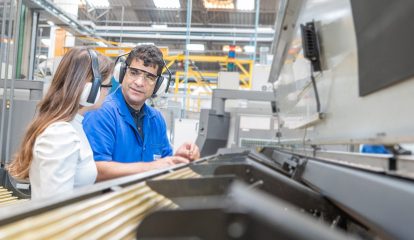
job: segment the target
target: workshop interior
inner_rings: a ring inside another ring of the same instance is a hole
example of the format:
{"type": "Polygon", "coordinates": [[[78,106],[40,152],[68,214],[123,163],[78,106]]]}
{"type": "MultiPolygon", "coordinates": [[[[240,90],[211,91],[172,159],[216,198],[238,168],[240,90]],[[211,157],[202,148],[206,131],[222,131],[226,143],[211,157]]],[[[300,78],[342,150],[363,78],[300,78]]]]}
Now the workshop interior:
{"type": "Polygon", "coordinates": [[[0,99],[0,239],[206,239],[412,239],[414,235],[414,123],[414,66],[414,1],[402,0],[159,0],[0,0],[0,60],[1,64],[0,99]],[[30,182],[13,178],[6,169],[19,147],[28,125],[36,114],[36,107],[45,94],[62,56],[73,47],[86,46],[114,60],[141,44],[156,45],[161,51],[168,70],[162,73],[166,80],[149,104],[163,114],[167,128],[167,134],[174,151],[185,141],[192,141],[199,147],[201,158],[192,162],[100,182],[40,201],[30,199],[30,182]],[[383,147],[387,152],[381,153],[361,151],[366,145],[383,147]]]}

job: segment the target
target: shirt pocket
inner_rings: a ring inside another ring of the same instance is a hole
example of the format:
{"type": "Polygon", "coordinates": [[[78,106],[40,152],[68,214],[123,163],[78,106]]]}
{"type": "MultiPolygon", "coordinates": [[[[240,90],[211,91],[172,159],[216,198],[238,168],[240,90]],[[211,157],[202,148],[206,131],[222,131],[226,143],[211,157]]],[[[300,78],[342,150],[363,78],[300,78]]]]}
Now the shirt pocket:
{"type": "Polygon", "coordinates": [[[150,144],[151,150],[153,155],[153,159],[155,160],[157,159],[162,158],[163,152],[163,145],[161,144],[150,144]]]}

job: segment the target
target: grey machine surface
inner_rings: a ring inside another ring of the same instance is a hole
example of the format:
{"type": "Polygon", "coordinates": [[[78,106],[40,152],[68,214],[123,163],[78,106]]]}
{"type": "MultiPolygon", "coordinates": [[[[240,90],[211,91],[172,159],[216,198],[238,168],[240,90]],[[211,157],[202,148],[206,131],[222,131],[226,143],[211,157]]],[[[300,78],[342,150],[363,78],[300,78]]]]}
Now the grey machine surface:
{"type": "Polygon", "coordinates": [[[266,102],[270,105],[274,98],[273,92],[251,91],[245,91],[221,89],[213,89],[212,104],[211,109],[202,109],[200,116],[199,131],[196,143],[201,150],[201,156],[207,156],[216,153],[217,149],[226,147],[228,142],[230,126],[230,113],[225,112],[225,102],[229,99],[242,99],[256,101],[262,101],[266,102]]]}
{"type": "Polygon", "coordinates": [[[4,80],[0,82],[0,87],[3,91],[3,93],[0,97],[0,105],[2,110],[0,111],[1,131],[0,135],[1,151],[0,186],[6,187],[20,197],[27,198],[29,195],[29,185],[26,183],[18,183],[11,179],[5,170],[5,166],[11,161],[13,155],[20,145],[24,134],[28,125],[32,120],[35,114],[37,104],[43,96],[43,82],[30,80],[17,80],[13,79],[8,81],[7,87],[4,84],[4,80]]]}
{"type": "MultiPolygon", "coordinates": [[[[203,111],[200,121],[200,135],[197,141],[204,157],[192,163],[104,182],[45,200],[2,209],[0,217],[0,236],[13,239],[24,237],[43,239],[61,237],[107,238],[146,239],[412,239],[414,216],[414,165],[412,156],[363,154],[352,152],[339,152],[325,149],[324,145],[369,143],[378,144],[391,144],[414,141],[413,109],[409,106],[413,101],[414,83],[410,70],[396,68],[398,61],[406,61],[411,56],[402,56],[391,59],[397,63],[385,66],[387,79],[374,88],[360,92],[359,86],[366,76],[372,76],[373,72],[363,70],[370,66],[367,60],[375,61],[375,66],[381,66],[389,60],[388,50],[371,51],[363,48],[381,32],[386,32],[397,24],[407,29],[403,32],[393,29],[390,47],[414,41],[410,26],[414,21],[414,4],[406,1],[337,0],[318,1],[281,0],[275,26],[276,32],[273,50],[274,57],[270,77],[275,92],[270,94],[215,90],[212,109],[203,111]],[[236,98],[268,100],[277,121],[277,147],[266,147],[255,150],[247,149],[225,148],[217,150],[218,146],[225,146],[231,124],[230,114],[225,112],[224,101],[236,98]],[[386,84],[388,77],[399,79],[386,84]],[[166,202],[169,208],[159,207],[166,202]],[[27,224],[27,218],[36,225],[27,224]],[[79,224],[79,218],[88,224],[79,224]],[[152,206],[150,211],[143,206],[152,206]]],[[[411,54],[412,45],[403,47],[406,51],[395,50],[402,54],[411,54]]],[[[372,45],[382,48],[383,40],[372,45]]]]}

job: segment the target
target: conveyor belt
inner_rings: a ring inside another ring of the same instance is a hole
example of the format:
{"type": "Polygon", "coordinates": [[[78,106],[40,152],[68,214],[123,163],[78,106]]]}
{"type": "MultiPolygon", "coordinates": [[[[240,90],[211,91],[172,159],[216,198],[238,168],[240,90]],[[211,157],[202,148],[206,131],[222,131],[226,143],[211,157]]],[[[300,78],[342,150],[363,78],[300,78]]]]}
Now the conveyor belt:
{"type": "MultiPolygon", "coordinates": [[[[147,186],[145,182],[141,182],[124,188],[118,191],[106,194],[69,205],[31,217],[0,227],[0,239],[109,239],[134,239],[136,234],[136,228],[141,220],[149,213],[155,210],[163,208],[178,208],[175,204],[168,199],[157,193],[147,186]]],[[[163,175],[155,179],[195,178],[200,176],[188,168],[184,168],[175,172],[163,175]]]]}
{"type": "Polygon", "coordinates": [[[11,191],[9,191],[6,189],[0,186],[0,207],[7,206],[18,202],[27,201],[24,199],[19,199],[15,196],[13,196],[11,191]]]}

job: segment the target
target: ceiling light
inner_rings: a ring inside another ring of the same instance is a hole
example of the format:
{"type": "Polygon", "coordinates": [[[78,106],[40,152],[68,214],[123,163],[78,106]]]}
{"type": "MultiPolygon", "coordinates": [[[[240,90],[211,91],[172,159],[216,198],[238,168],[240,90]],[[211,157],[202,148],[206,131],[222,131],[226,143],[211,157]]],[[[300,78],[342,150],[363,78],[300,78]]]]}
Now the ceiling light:
{"type": "Polygon", "coordinates": [[[187,44],[187,50],[190,51],[204,51],[205,49],[205,48],[204,44],[187,44]]]}
{"type": "Polygon", "coordinates": [[[157,8],[180,8],[180,4],[179,0],[153,0],[154,4],[157,8]]]}
{"type": "Polygon", "coordinates": [[[151,25],[153,27],[151,28],[160,29],[166,29],[168,26],[165,24],[155,24],[151,25]]]}
{"type": "Polygon", "coordinates": [[[46,22],[51,26],[54,26],[55,25],[54,22],[53,22],[49,20],[49,21],[46,22]]]}
{"type": "Polygon", "coordinates": [[[138,46],[143,45],[156,45],[152,42],[140,42],[142,43],[137,43],[138,46]]]}
{"type": "MultiPolygon", "coordinates": [[[[117,46],[124,47],[132,47],[133,48],[137,46],[137,44],[136,43],[128,42],[125,42],[121,43],[117,46]]],[[[154,45],[153,42],[152,45],[154,45]]]]}
{"type": "Polygon", "coordinates": [[[45,55],[37,55],[38,59],[46,60],[47,58],[47,56],[45,55]]]}
{"type": "Polygon", "coordinates": [[[46,46],[49,47],[50,45],[50,39],[41,39],[41,43],[46,46]]]}
{"type": "Polygon", "coordinates": [[[203,0],[204,7],[208,9],[234,9],[234,5],[233,0],[203,0]]]}
{"type": "Polygon", "coordinates": [[[238,10],[246,11],[250,11],[254,10],[255,5],[254,0],[237,0],[237,2],[236,6],[238,10]]]}
{"type": "Polygon", "coordinates": [[[108,45],[101,41],[97,41],[96,44],[101,47],[108,47],[108,45]]]}
{"type": "Polygon", "coordinates": [[[109,8],[110,4],[108,0],[86,0],[89,4],[90,5],[93,7],[98,9],[109,8]]]}
{"type": "Polygon", "coordinates": [[[251,45],[247,45],[245,46],[244,47],[244,51],[247,53],[255,53],[255,47],[251,45]]]}
{"type": "Polygon", "coordinates": [[[273,33],[273,31],[274,33],[273,28],[269,27],[260,27],[259,26],[258,31],[263,33],[264,32],[269,33],[273,33]]]}

